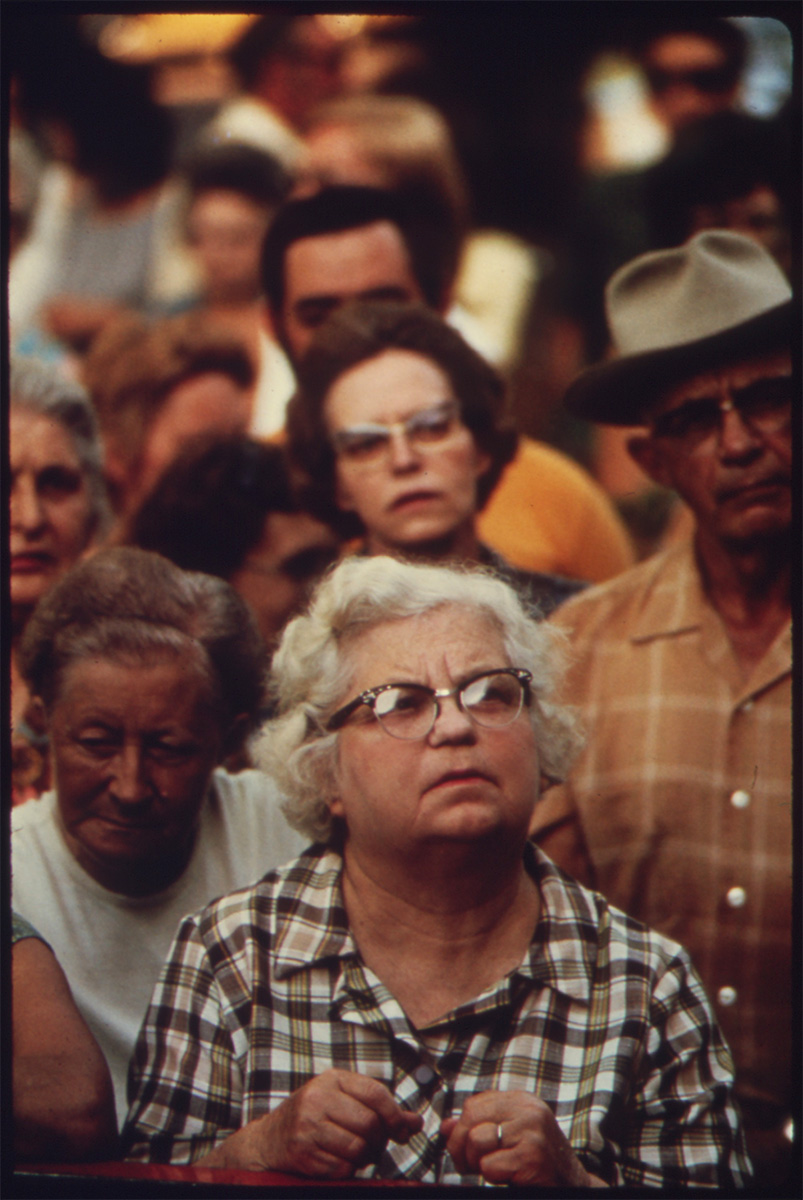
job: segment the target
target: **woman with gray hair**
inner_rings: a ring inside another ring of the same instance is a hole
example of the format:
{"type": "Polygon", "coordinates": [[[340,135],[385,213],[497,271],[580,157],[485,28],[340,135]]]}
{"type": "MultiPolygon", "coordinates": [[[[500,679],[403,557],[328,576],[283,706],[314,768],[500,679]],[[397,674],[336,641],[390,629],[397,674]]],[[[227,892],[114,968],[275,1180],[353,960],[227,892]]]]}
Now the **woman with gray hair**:
{"type": "Polygon", "coordinates": [[[66,574],[42,600],[26,628],[19,661],[50,736],[55,790],[16,808],[12,815],[13,904],[56,951],[78,1007],[109,1062],[120,1120],[125,1116],[127,1064],[151,993],[180,918],[228,890],[250,883],[272,866],[296,856],[305,844],[285,824],[272,781],[254,769],[231,774],[222,767],[256,725],[264,691],[265,647],[245,603],[224,580],[181,570],[158,555],[131,548],[102,550],[66,574]]]}
{"type": "Polygon", "coordinates": [[[739,1186],[749,1171],[731,1095],[732,1065],[700,983],[681,947],[629,920],[563,874],[527,840],[541,779],[565,772],[577,742],[574,718],[552,698],[560,676],[561,636],[530,618],[510,586],[482,572],[409,564],[379,556],[344,560],[319,586],[308,613],[290,622],[273,663],[278,714],[262,738],[262,762],[288,792],[288,816],[317,842],[292,864],[266,875],[256,886],[218,901],[183,922],[153,998],[132,1062],[132,1105],[123,1139],[131,1157],[343,1179],[355,1175],[457,1184],[510,1182],[555,1186],[739,1186]]]}
{"type": "Polygon", "coordinates": [[[18,649],[24,628],[36,605],[48,588],[98,540],[107,526],[109,511],[102,468],[102,453],[95,415],[87,392],[54,369],[32,359],[15,358],[11,361],[9,431],[10,471],[10,519],[9,582],[12,628],[12,687],[13,763],[12,792],[15,803],[37,794],[47,787],[46,740],[30,709],[30,696],[18,669],[18,649]]]}

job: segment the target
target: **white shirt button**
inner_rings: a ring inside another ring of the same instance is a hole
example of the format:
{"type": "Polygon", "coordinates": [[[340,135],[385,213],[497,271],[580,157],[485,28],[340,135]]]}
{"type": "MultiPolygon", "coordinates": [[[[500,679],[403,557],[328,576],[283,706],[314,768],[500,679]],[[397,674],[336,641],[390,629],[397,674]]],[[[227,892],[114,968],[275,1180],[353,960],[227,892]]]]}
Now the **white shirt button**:
{"type": "Polygon", "coordinates": [[[733,807],[737,809],[744,809],[748,807],[751,801],[750,793],[740,789],[733,792],[730,798],[730,802],[733,807]]]}
{"type": "Polygon", "coordinates": [[[435,1078],[435,1073],[432,1068],[425,1064],[420,1064],[413,1072],[413,1076],[418,1085],[422,1087],[428,1086],[435,1078]]]}
{"type": "Polygon", "coordinates": [[[726,900],[729,906],[733,908],[741,908],[747,903],[747,894],[744,888],[736,886],[729,889],[726,895],[726,900]]]}
{"type": "Polygon", "coordinates": [[[717,999],[722,1006],[728,1007],[733,1005],[737,999],[737,993],[736,989],[730,986],[722,986],[717,993],[717,999]]]}

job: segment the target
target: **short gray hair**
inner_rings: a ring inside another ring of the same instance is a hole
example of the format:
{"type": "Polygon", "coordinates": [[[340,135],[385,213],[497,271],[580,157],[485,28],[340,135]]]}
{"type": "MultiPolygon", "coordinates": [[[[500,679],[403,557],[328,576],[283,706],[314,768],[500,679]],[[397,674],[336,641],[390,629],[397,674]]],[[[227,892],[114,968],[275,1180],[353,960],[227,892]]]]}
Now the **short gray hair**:
{"type": "Polygon", "coordinates": [[[81,385],[64,377],[58,369],[35,359],[13,356],[10,363],[9,395],[11,410],[17,409],[58,422],[69,436],[79,461],[81,472],[87,483],[90,505],[90,517],[87,532],[87,542],[106,529],[111,517],[103,466],[103,455],[98,424],[93,405],[88,393],[81,385]]]}
{"type": "Polygon", "coordinates": [[[564,671],[566,640],[560,630],[533,619],[513,589],[486,569],[414,565],[386,557],[350,557],[339,564],[319,583],[307,612],[288,623],[273,659],[270,684],[278,715],[264,727],[254,747],[256,762],[275,778],[285,796],[284,809],[290,825],[320,842],[332,837],[330,803],[333,798],[337,732],[326,732],[328,719],[345,700],[351,677],[349,648],[367,629],[451,605],[475,613],[498,627],[512,665],[529,670],[533,675],[531,715],[544,774],[556,780],[564,777],[581,743],[575,711],[555,702],[554,696],[564,671]]]}

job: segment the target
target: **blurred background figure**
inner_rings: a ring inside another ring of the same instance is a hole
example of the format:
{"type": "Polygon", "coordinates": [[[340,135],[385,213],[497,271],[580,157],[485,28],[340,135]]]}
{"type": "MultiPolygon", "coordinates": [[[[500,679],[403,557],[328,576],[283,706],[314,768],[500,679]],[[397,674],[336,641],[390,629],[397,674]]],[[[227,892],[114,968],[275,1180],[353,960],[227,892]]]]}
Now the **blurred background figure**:
{"type": "Polygon", "coordinates": [[[468,187],[447,121],[433,106],[416,97],[363,94],[340,97],[315,110],[310,118],[294,194],[303,195],[330,184],[355,184],[389,189],[418,199],[421,204],[447,210],[459,250],[448,318],[484,356],[502,369],[510,369],[519,357],[523,321],[541,268],[535,248],[503,231],[472,230],[468,187]]]}
{"type": "Polygon", "coordinates": [[[17,803],[40,793],[48,784],[47,738],[19,669],[19,647],[24,630],[37,604],[55,582],[105,535],[110,515],[103,474],[102,455],[96,419],[88,396],[80,386],[63,378],[55,368],[29,360],[14,359],[10,371],[9,448],[10,485],[9,548],[9,590],[11,621],[12,802],[17,803]]]}
{"type": "Polygon", "coordinates": [[[220,330],[228,330],[243,340],[249,349],[256,377],[250,432],[266,436],[275,434],[283,427],[283,409],[294,383],[291,369],[278,343],[269,335],[261,295],[260,258],[263,239],[290,186],[290,177],[275,157],[250,145],[233,143],[195,153],[182,171],[188,190],[186,236],[189,250],[199,269],[200,281],[194,305],[203,309],[220,330]]]}
{"type": "Polygon", "coordinates": [[[51,948],[27,921],[13,913],[11,964],[14,1159],[19,1163],[101,1160],[117,1157],[117,1129],[112,1082],[103,1054],[74,1002],[68,982],[51,948]]]}
{"type": "Polygon", "coordinates": [[[184,168],[189,197],[186,224],[187,241],[197,261],[201,275],[200,300],[209,307],[223,309],[253,306],[260,296],[259,253],[268,225],[289,191],[290,178],[275,158],[247,145],[232,144],[197,154],[184,168]]]}
{"type": "Polygon", "coordinates": [[[172,156],[172,128],[168,113],[152,99],[147,69],[110,60],[83,39],[71,19],[53,15],[50,21],[38,24],[31,45],[15,45],[14,62],[18,110],[43,149],[48,161],[41,182],[39,203],[30,237],[11,265],[9,303],[15,330],[21,336],[32,326],[81,355],[104,324],[121,310],[152,311],[184,291],[187,280],[178,236],[180,195],[170,175],[172,156]]]}
{"type": "Polygon", "coordinates": [[[698,120],[681,129],[670,152],[646,174],[646,203],[651,245],[657,249],[679,245],[704,229],[727,229],[751,237],[770,252],[789,277],[792,268],[791,221],[794,200],[791,187],[793,164],[786,112],[771,120],[729,110],[698,120]]]}
{"type": "Polygon", "coordinates": [[[84,379],[96,406],[106,454],[105,468],[116,519],[113,540],[121,540],[128,522],[165,470],[187,443],[201,435],[228,436],[245,433],[251,420],[254,367],[243,339],[218,328],[215,320],[201,313],[189,313],[149,324],[136,318],[121,319],[109,326],[94,343],[84,365],[84,379]]]}
{"type": "Polygon", "coordinates": [[[634,52],[646,78],[652,110],[674,140],[682,129],[695,121],[733,108],[737,100],[747,59],[747,39],[736,24],[693,8],[684,10],[674,9],[669,17],[661,18],[635,43],[634,52]]]}
{"type": "Polygon", "coordinates": [[[300,607],[312,585],[337,556],[338,543],[330,528],[301,509],[293,493],[283,453],[277,446],[261,444],[248,438],[209,441],[187,449],[167,469],[135,517],[130,532],[130,543],[162,554],[184,569],[201,571],[226,579],[249,605],[267,643],[272,645],[289,617],[300,607]]]}
{"type": "Polygon", "coordinates": [[[289,169],[295,168],[301,149],[300,133],[305,129],[309,113],[317,105],[341,91],[341,41],[332,35],[331,27],[317,15],[293,13],[290,8],[262,15],[250,25],[229,52],[229,59],[240,85],[240,95],[225,103],[203,134],[212,143],[240,141],[255,145],[274,155],[289,169]]]}

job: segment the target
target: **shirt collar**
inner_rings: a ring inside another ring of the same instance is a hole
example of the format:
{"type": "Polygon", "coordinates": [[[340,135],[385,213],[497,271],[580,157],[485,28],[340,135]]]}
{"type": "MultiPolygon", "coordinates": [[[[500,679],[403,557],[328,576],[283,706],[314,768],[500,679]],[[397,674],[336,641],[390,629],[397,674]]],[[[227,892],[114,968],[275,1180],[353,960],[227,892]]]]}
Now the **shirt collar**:
{"type": "Polygon", "coordinates": [[[652,578],[645,591],[641,610],[634,618],[630,638],[635,643],[648,640],[655,637],[668,636],[699,627],[703,622],[705,612],[708,607],[694,553],[692,540],[688,540],[655,557],[652,578]]]}
{"type": "MultiPolygon", "coordinates": [[[[597,949],[597,917],[590,894],[563,875],[540,850],[528,843],[525,850],[525,867],[538,886],[541,897],[541,914],[530,946],[518,969],[478,1001],[489,1006],[499,1003],[498,986],[505,986],[512,997],[518,979],[530,979],[540,986],[549,986],[580,1002],[589,1002],[597,949]]],[[[359,954],[348,925],[341,892],[342,858],[337,852],[316,847],[304,853],[290,870],[278,898],[275,967],[276,978],[282,979],[299,970],[308,969],[328,959],[355,959],[359,954]]]]}

